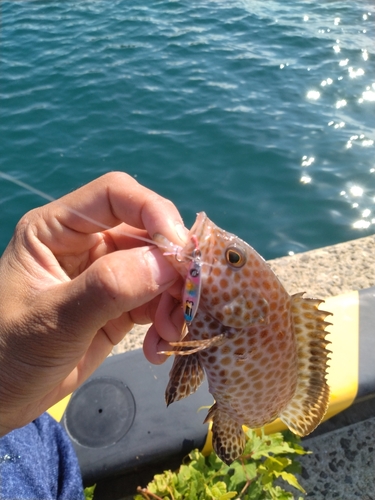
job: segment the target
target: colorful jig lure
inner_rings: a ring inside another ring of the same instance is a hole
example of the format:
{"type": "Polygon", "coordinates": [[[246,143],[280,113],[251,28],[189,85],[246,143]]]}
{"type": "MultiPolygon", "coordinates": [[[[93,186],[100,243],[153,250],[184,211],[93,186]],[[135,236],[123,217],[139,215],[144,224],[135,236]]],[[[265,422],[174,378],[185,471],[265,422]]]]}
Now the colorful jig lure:
{"type": "Polygon", "coordinates": [[[198,240],[196,236],[192,236],[192,239],[195,244],[195,249],[193,252],[192,260],[188,270],[183,296],[183,301],[184,317],[187,324],[190,324],[194,318],[199,305],[201,290],[201,262],[200,258],[201,254],[198,244],[198,240]]]}

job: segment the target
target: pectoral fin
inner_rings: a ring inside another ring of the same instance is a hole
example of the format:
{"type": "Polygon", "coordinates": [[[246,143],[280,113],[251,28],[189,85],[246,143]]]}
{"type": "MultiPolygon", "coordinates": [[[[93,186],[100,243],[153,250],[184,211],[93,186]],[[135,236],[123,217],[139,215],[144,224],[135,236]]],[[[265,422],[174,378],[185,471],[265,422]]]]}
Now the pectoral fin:
{"type": "Polygon", "coordinates": [[[222,343],[224,337],[223,333],[214,337],[208,339],[196,340],[188,341],[170,342],[170,345],[179,349],[171,351],[161,351],[157,354],[173,355],[178,356],[189,356],[194,353],[201,351],[218,344],[222,343]]]}
{"type": "Polygon", "coordinates": [[[181,356],[175,358],[170,374],[170,379],[165,393],[165,397],[167,406],[174,402],[184,398],[195,392],[202,382],[204,378],[204,371],[201,365],[197,354],[192,354],[189,356],[181,356]]]}
{"type": "Polygon", "coordinates": [[[281,420],[297,435],[304,436],[312,432],[322,420],[326,412],[329,401],[329,389],[326,380],[328,360],[330,351],[326,347],[330,342],[325,339],[327,333],[324,329],[331,324],[324,320],[330,313],[317,309],[322,300],[303,298],[301,294],[297,294],[292,297],[292,317],[294,330],[297,342],[298,368],[298,378],[296,390],[294,397],[280,415],[281,420]]]}

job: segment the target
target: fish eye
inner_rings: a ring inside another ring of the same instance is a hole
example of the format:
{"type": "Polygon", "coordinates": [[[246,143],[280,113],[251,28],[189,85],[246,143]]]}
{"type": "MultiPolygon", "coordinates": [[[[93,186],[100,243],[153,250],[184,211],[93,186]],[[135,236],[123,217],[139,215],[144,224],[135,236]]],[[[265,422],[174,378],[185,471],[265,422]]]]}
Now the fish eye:
{"type": "Polygon", "coordinates": [[[246,259],[245,254],[243,251],[238,248],[234,247],[231,247],[226,250],[225,255],[225,256],[227,263],[233,267],[237,268],[241,268],[246,263],[246,259]]]}

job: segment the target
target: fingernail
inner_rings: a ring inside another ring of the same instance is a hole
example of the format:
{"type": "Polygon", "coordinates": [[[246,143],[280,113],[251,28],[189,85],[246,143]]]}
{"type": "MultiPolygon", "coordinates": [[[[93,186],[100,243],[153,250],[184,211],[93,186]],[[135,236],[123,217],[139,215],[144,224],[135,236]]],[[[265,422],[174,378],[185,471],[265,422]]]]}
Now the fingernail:
{"type": "Polygon", "coordinates": [[[150,270],[151,270],[153,279],[156,284],[160,286],[171,284],[178,278],[179,274],[167,260],[157,249],[153,248],[145,252],[145,258],[147,259],[150,270]]]}
{"type": "Polygon", "coordinates": [[[184,225],[180,223],[176,223],[175,226],[176,233],[177,235],[183,243],[186,243],[188,234],[189,232],[187,228],[184,225]]]}

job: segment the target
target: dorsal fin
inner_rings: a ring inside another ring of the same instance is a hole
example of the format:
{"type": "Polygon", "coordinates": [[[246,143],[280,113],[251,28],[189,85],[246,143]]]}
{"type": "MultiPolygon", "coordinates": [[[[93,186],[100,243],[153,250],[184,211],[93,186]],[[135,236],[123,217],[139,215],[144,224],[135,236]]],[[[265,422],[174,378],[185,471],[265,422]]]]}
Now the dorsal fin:
{"type": "Polygon", "coordinates": [[[327,410],[329,399],[329,388],[326,381],[328,357],[330,352],[326,347],[330,342],[325,339],[327,333],[324,329],[331,324],[324,320],[331,313],[319,310],[319,305],[324,301],[316,299],[303,298],[303,293],[299,293],[292,296],[292,322],[297,343],[298,363],[298,378],[296,390],[294,397],[280,415],[281,420],[297,435],[304,436],[313,431],[322,420],[327,410]]]}

